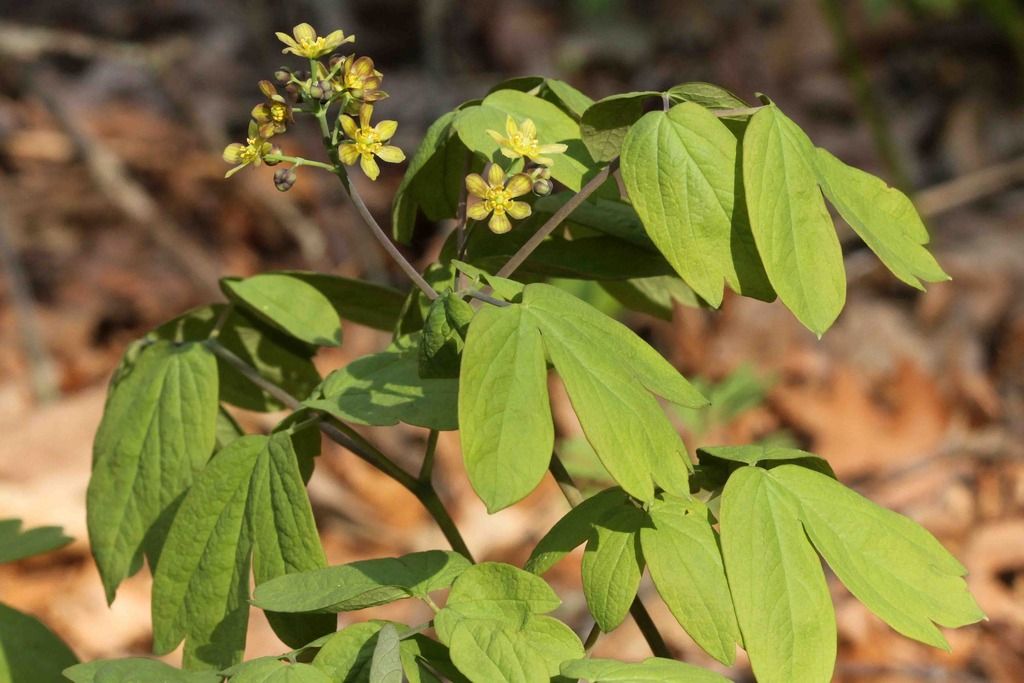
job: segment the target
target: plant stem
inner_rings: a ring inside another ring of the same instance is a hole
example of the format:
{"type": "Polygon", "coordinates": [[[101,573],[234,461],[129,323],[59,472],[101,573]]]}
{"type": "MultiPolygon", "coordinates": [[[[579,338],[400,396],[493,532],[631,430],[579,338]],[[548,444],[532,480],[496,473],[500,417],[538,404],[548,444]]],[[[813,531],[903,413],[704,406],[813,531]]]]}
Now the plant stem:
{"type": "Polygon", "coordinates": [[[596,621],[590,631],[584,643],[584,649],[588,656],[602,633],[602,632],[596,621]]]}
{"type": "Polygon", "coordinates": [[[551,233],[588,197],[601,186],[618,167],[618,158],[603,169],[582,187],[580,191],[572,197],[549,218],[509,260],[496,274],[499,277],[508,278],[551,233]]]}
{"type": "Polygon", "coordinates": [[[432,478],[435,455],[439,433],[437,430],[431,429],[428,436],[426,447],[418,479],[419,482],[430,482],[432,478]]]}
{"type": "MultiPolygon", "coordinates": [[[[672,658],[672,654],[659,631],[655,623],[638,595],[636,595],[630,607],[630,613],[655,656],[668,658],[672,658]]],[[[571,507],[576,507],[583,499],[578,487],[575,483],[557,454],[553,452],[549,468],[561,491],[571,507]]],[[[588,638],[588,643],[591,637],[597,638],[592,633],[588,638]]],[[[595,629],[599,630],[595,624],[595,629]]]]}
{"type": "MultiPolygon", "coordinates": [[[[355,430],[329,415],[322,415],[319,424],[320,430],[329,438],[350,451],[394,480],[413,494],[431,515],[454,550],[473,562],[473,557],[453,520],[430,482],[422,482],[398,466],[355,430]]],[[[225,361],[255,385],[266,392],[294,412],[302,407],[301,402],[285,390],[262,376],[246,362],[214,339],[208,339],[205,343],[206,347],[219,358],[225,361]]]]}
{"type": "Polygon", "coordinates": [[[288,155],[278,154],[269,154],[264,157],[264,160],[292,163],[295,167],[308,166],[324,169],[333,173],[336,169],[332,165],[327,163],[288,155]]]}

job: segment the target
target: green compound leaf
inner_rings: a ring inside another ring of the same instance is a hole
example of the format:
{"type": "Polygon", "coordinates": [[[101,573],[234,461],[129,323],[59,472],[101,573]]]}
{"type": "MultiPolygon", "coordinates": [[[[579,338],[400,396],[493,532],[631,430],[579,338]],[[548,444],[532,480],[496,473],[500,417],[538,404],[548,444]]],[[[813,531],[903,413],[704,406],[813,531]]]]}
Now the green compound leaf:
{"type": "Polygon", "coordinates": [[[301,663],[290,664],[275,658],[269,658],[246,663],[241,670],[230,678],[231,683],[332,683],[332,679],[321,670],[309,664],[301,663]]]}
{"type": "Polygon", "coordinates": [[[873,175],[847,165],[825,150],[818,147],[815,152],[815,166],[822,191],[839,213],[895,276],[907,284],[918,289],[924,289],[922,282],[938,282],[950,279],[926,248],[929,238],[926,228],[909,198],[904,194],[873,175]]]}
{"type": "Polygon", "coordinates": [[[565,662],[561,667],[561,674],[566,677],[585,680],[593,683],[729,683],[727,679],[717,673],[703,669],[693,665],[668,659],[651,657],[641,662],[628,663],[610,659],[591,658],[565,662]]]}
{"type": "Polygon", "coordinates": [[[0,603],[0,680],[9,682],[56,683],[63,681],[62,671],[78,662],[76,657],[66,645],[40,621],[33,617],[0,603]]]}
{"type": "Polygon", "coordinates": [[[399,635],[397,630],[393,624],[388,623],[384,625],[378,633],[377,640],[373,653],[369,673],[369,683],[403,683],[403,669],[401,656],[399,635]]]}
{"type": "Polygon", "coordinates": [[[738,622],[755,676],[763,683],[822,683],[831,680],[835,662],[837,637],[834,612],[821,564],[809,542],[799,519],[799,504],[773,476],[771,471],[756,467],[742,467],[730,477],[724,489],[721,506],[721,536],[722,550],[738,622]]]}
{"type": "Polygon", "coordinates": [[[142,658],[128,658],[116,660],[100,660],[73,666],[63,672],[65,677],[74,683],[139,683],[143,681],[150,683],[220,683],[222,678],[219,674],[212,672],[183,671],[157,660],[142,658]]]}
{"type": "Polygon", "coordinates": [[[591,537],[594,524],[609,511],[627,504],[629,498],[621,488],[615,487],[600,492],[587,499],[564,515],[537,544],[526,563],[524,569],[535,574],[543,574],[574,549],[584,543],[591,537]]]}
{"type": "Polygon", "coordinates": [[[582,579],[584,593],[589,610],[602,631],[609,632],[618,627],[624,620],[637,593],[644,566],[644,559],[640,543],[640,529],[649,522],[646,513],[638,508],[631,506],[619,506],[608,511],[593,524],[592,535],[585,550],[582,565],[582,579]]]}
{"type": "Polygon", "coordinates": [[[704,397],[658,353],[627,328],[571,295],[550,285],[532,284],[525,288],[523,305],[539,329],[548,355],[562,379],[585,434],[610,474],[630,495],[645,501],[653,499],[655,483],[668,490],[688,495],[688,470],[690,463],[681,440],[652,394],[657,394],[674,403],[692,407],[706,405],[704,397]]]}
{"type": "Polygon", "coordinates": [[[284,274],[310,284],[329,300],[340,318],[373,328],[385,331],[393,330],[398,321],[405,298],[406,293],[394,288],[361,280],[322,273],[299,271],[283,271],[284,274]]]}
{"type": "Polygon", "coordinates": [[[462,352],[469,324],[474,314],[474,309],[450,290],[438,297],[431,305],[425,321],[419,344],[419,375],[423,378],[458,378],[462,352]]]}
{"type": "Polygon", "coordinates": [[[912,520],[877,505],[831,478],[802,467],[786,465],[771,470],[771,476],[787,489],[798,502],[798,514],[812,542],[847,588],[874,613],[903,635],[933,646],[949,650],[949,644],[932,622],[951,629],[984,620],[984,615],[968,591],[963,578],[967,571],[930,533],[912,520]]]}
{"type": "Polygon", "coordinates": [[[697,449],[698,459],[701,465],[715,471],[714,480],[723,484],[731,472],[745,465],[756,465],[768,469],[787,464],[794,464],[820,472],[834,479],[835,475],[829,463],[821,457],[809,452],[798,449],[767,444],[737,446],[707,446],[697,449]]]}
{"type": "Polygon", "coordinates": [[[332,635],[326,640],[312,662],[313,666],[327,674],[334,683],[362,683],[368,681],[379,632],[386,622],[373,621],[351,625],[332,635]]]}
{"type": "Polygon", "coordinates": [[[441,683],[435,672],[453,683],[469,683],[468,679],[462,676],[451,662],[448,647],[419,633],[401,640],[400,651],[404,673],[410,683],[441,683]]]}
{"type": "Polygon", "coordinates": [[[50,526],[21,530],[22,521],[17,519],[0,520],[0,563],[10,562],[52,551],[70,543],[73,539],[63,534],[62,527],[50,526]]]}
{"type": "Polygon", "coordinates": [[[762,108],[751,118],[743,138],[743,175],[750,225],[769,280],[783,302],[805,326],[820,336],[834,321],[845,303],[846,283],[842,254],[832,221],[819,190],[815,149],[805,133],[773,104],[762,108]]]}
{"type": "Polygon", "coordinates": [[[361,609],[411,597],[424,597],[430,592],[446,588],[470,565],[468,560],[456,552],[433,550],[398,557],[373,559],[281,576],[256,587],[253,602],[261,608],[277,612],[348,611],[361,609]]]}
{"type": "Polygon", "coordinates": [[[239,280],[233,279],[222,280],[222,288],[227,296],[273,326],[299,340],[317,346],[338,346],[341,342],[341,322],[331,301],[314,286],[300,278],[281,273],[267,273],[239,280]]]}
{"type": "Polygon", "coordinates": [[[446,605],[435,617],[435,628],[442,641],[450,646],[451,660],[463,675],[472,680],[533,682],[557,676],[562,661],[583,657],[583,645],[571,629],[554,619],[542,615],[558,606],[560,601],[545,581],[534,575],[506,564],[483,563],[469,568],[454,583],[446,605]]]}
{"type": "MultiPolygon", "coordinates": [[[[152,606],[155,652],[170,652],[185,638],[185,668],[222,668],[238,663],[244,648],[248,616],[249,571],[251,554],[255,545],[257,579],[267,578],[290,568],[304,568],[324,563],[289,434],[282,432],[269,437],[253,435],[240,438],[221,451],[200,474],[181,505],[167,538],[165,561],[158,564],[154,579],[152,606]]],[[[302,626],[291,620],[277,620],[285,638],[292,640],[333,630],[333,622],[313,620],[302,626]]]]}
{"type": "Polygon", "coordinates": [[[580,131],[582,139],[593,159],[598,162],[608,162],[619,156],[620,150],[630,128],[642,117],[649,102],[662,96],[661,92],[651,91],[641,91],[613,95],[602,99],[594,103],[583,112],[580,122],[580,131]]]}
{"type": "Polygon", "coordinates": [[[418,371],[419,361],[418,338],[403,337],[383,352],[365,356],[330,374],[325,380],[316,396],[302,403],[307,407],[326,412],[344,421],[367,425],[390,426],[400,422],[442,431],[458,429],[458,381],[454,379],[422,379],[418,371]]]}
{"type": "Polygon", "coordinates": [[[668,112],[655,111],[644,115],[628,134],[622,147],[622,172],[628,193],[650,237],[687,284],[708,303],[717,307],[722,301],[723,282],[739,293],[768,300],[772,295],[756,252],[743,207],[736,202],[737,140],[724,124],[704,107],[692,102],[673,106],[668,112]]]}
{"type": "Polygon", "coordinates": [[[459,420],[464,461],[471,484],[491,513],[519,501],[534,489],[546,473],[554,442],[554,430],[547,397],[547,374],[540,332],[520,305],[504,307],[484,307],[478,313],[468,332],[462,363],[459,400],[459,420]]]}
{"type": "Polygon", "coordinates": [[[650,523],[639,530],[642,548],[655,586],[675,618],[693,639],[713,657],[724,664],[731,665],[735,659],[735,647],[741,640],[716,533],[713,529],[707,507],[700,500],[667,497],[663,500],[655,500],[649,508],[650,523]]]}
{"type": "Polygon", "coordinates": [[[451,216],[455,211],[455,202],[458,195],[458,187],[449,198],[446,192],[417,192],[421,185],[436,189],[439,178],[446,178],[448,174],[443,172],[447,159],[446,148],[453,133],[452,124],[458,112],[452,111],[442,115],[428,128],[419,147],[410,160],[404,176],[394,197],[391,216],[393,236],[398,242],[407,243],[411,240],[414,230],[417,210],[428,211],[421,203],[420,196],[424,196],[429,201],[432,195],[439,201],[451,202],[451,216]]]}
{"type": "Polygon", "coordinates": [[[216,430],[218,381],[215,358],[197,343],[176,344],[160,341],[145,348],[125,375],[112,388],[94,444],[93,469],[87,492],[87,517],[91,547],[101,575],[108,602],[112,602],[119,583],[131,574],[145,542],[152,566],[157,563],[164,535],[180,499],[213,451],[216,430]]]}

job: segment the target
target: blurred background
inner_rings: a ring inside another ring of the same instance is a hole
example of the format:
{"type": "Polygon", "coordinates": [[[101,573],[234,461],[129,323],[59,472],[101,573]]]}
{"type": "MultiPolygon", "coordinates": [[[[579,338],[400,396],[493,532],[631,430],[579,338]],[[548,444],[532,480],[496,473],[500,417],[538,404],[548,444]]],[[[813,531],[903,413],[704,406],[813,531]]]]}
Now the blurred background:
{"type": "MultiPolygon", "coordinates": [[[[356,52],[373,56],[392,97],[377,108],[400,123],[396,143],[411,154],[432,119],[510,76],[538,74],[563,78],[592,97],[701,80],[723,85],[746,99],[767,92],[819,145],[911,192],[930,226],[936,255],[954,280],[917,292],[900,284],[841,225],[850,287],[848,307],[820,343],[779,306],[727,297],[721,313],[678,307],[671,322],[623,312],[585,287],[579,291],[644,334],[688,376],[700,378],[716,401],[715,409],[674,415],[690,447],[780,438],[827,456],[845,483],[928,526],[968,567],[970,585],[991,620],[950,634],[951,655],[900,638],[836,586],[840,681],[1021,681],[1024,673],[1024,296],[1024,6],[1015,0],[633,0],[361,0],[225,1],[1,0],[0,25],[0,517],[62,526],[77,542],[56,553],[0,568],[0,600],[41,617],[84,659],[148,653],[150,580],[144,571],[127,582],[109,609],[87,549],[84,507],[92,438],[102,410],[107,380],[126,344],[168,318],[220,296],[216,278],[280,268],[318,269],[408,287],[361,225],[331,177],[304,170],[291,193],[277,193],[266,167],[224,181],[220,149],[243,136],[251,107],[261,100],[256,83],[287,62],[273,34],[302,21],[357,34],[356,52]]],[[[410,495],[341,449],[326,444],[310,493],[331,563],[437,547],[445,541],[410,495]]],[[[455,434],[444,433],[438,447],[441,490],[477,558],[520,562],[567,506],[550,481],[517,506],[489,518],[464,479],[455,434]]],[[[565,602],[558,614],[584,634],[589,627],[579,583],[579,555],[572,555],[549,575],[565,602]]],[[[564,393],[556,385],[552,396],[563,450],[578,474],[586,478],[590,460],[564,393]]],[[[387,344],[387,334],[348,324],[344,346],[316,358],[323,373],[387,344]]],[[[642,594],[679,657],[712,665],[676,625],[647,583],[642,594]]],[[[368,430],[384,450],[411,466],[422,453],[422,429],[368,430]]],[[[650,655],[639,633],[629,622],[599,641],[596,654],[634,660],[650,655]]],[[[386,166],[379,182],[355,181],[384,224],[402,169],[386,166]]],[[[450,226],[422,224],[407,254],[422,266],[436,253],[450,226]]],[[[308,123],[288,131],[284,151],[319,158],[319,141],[308,123]]],[[[285,651],[254,609],[249,655],[285,651]]],[[[386,616],[419,623],[429,616],[401,605],[347,615],[344,621],[386,616]]],[[[280,416],[244,414],[248,429],[268,429],[280,416]]],[[[730,676],[751,680],[741,660],[730,676]]]]}

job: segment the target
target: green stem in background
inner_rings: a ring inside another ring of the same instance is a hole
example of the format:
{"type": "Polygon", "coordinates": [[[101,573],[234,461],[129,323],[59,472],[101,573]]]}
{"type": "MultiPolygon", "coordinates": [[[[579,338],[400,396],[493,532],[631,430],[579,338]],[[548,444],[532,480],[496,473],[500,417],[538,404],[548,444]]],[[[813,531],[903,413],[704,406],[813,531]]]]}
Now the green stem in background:
{"type": "Polygon", "coordinates": [[[887,117],[875,96],[870,79],[859,52],[850,34],[844,15],[844,3],[839,0],[821,0],[822,9],[858,106],[871,131],[877,153],[886,167],[894,185],[910,195],[912,189],[909,178],[897,147],[892,137],[887,117]]]}
{"type": "Polygon", "coordinates": [[[436,448],[439,434],[437,430],[431,429],[429,433],[422,463],[418,479],[420,483],[430,482],[432,479],[436,448]]]}
{"type": "MultiPolygon", "coordinates": [[[[637,594],[630,607],[630,613],[655,656],[673,659],[672,654],[649,613],[637,594]]],[[[568,503],[573,508],[579,505],[583,500],[582,494],[557,454],[553,452],[550,463],[549,469],[568,503]]],[[[601,632],[596,623],[586,641],[592,645],[591,640],[596,642],[597,638],[593,631],[601,632]]]]}
{"type": "Polygon", "coordinates": [[[499,277],[508,278],[551,233],[589,196],[599,188],[618,167],[619,160],[616,159],[598,173],[585,184],[577,194],[572,197],[550,217],[508,261],[495,275],[499,277]]]}
{"type": "MultiPolygon", "coordinates": [[[[453,520],[430,482],[422,482],[398,466],[355,430],[330,416],[324,415],[319,419],[319,428],[331,440],[347,449],[401,485],[416,497],[433,518],[453,549],[473,562],[473,557],[453,520]]],[[[213,338],[204,343],[210,351],[230,365],[251,382],[293,411],[302,409],[301,402],[282,388],[260,375],[258,371],[213,338]]]]}
{"type": "Polygon", "coordinates": [[[326,163],[288,155],[278,154],[269,154],[264,157],[264,161],[269,161],[291,163],[296,167],[307,166],[319,168],[335,173],[335,167],[326,163]]]}

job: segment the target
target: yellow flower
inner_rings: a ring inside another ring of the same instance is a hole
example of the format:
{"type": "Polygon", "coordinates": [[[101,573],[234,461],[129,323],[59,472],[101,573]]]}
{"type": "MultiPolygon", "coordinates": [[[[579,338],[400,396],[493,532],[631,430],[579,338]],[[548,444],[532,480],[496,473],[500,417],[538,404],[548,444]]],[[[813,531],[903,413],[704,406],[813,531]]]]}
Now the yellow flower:
{"type": "Polygon", "coordinates": [[[277,91],[275,86],[269,81],[262,79],[259,83],[260,89],[267,99],[264,103],[255,106],[251,115],[258,125],[259,137],[268,138],[276,134],[280,134],[286,131],[288,123],[294,122],[292,107],[277,91]]]}
{"type": "Polygon", "coordinates": [[[301,23],[293,28],[293,37],[283,32],[277,32],[276,36],[287,46],[282,52],[287,53],[291,52],[297,56],[312,59],[316,59],[330,53],[338,47],[343,44],[355,41],[355,36],[345,36],[343,31],[339,29],[332,32],[325,37],[318,36],[314,28],[309,23],[301,23]]]}
{"type": "Polygon", "coordinates": [[[525,119],[520,126],[509,114],[506,123],[506,136],[502,136],[499,132],[492,130],[486,131],[499,145],[503,155],[511,159],[526,157],[540,165],[549,166],[553,163],[552,159],[541,155],[547,154],[564,153],[567,149],[567,144],[555,143],[543,145],[539,144],[536,127],[531,119],[525,119]]]}
{"type": "Polygon", "coordinates": [[[516,174],[506,180],[505,172],[496,164],[492,164],[485,170],[486,179],[478,174],[471,174],[466,177],[466,188],[473,197],[467,211],[467,217],[476,220],[483,220],[491,215],[488,226],[491,231],[497,234],[507,233],[512,227],[508,216],[518,220],[528,217],[531,213],[531,207],[524,201],[515,201],[515,197],[522,196],[530,191],[533,183],[529,176],[522,173],[516,174]]]}
{"type": "Polygon", "coordinates": [[[263,162],[264,157],[272,151],[272,144],[259,135],[258,124],[254,121],[250,121],[246,144],[236,143],[229,144],[224,150],[222,156],[225,161],[237,165],[224,174],[227,179],[247,165],[260,166],[263,162]]]}
{"type": "Polygon", "coordinates": [[[373,106],[364,103],[359,109],[359,124],[351,117],[345,114],[340,117],[342,127],[349,141],[340,145],[339,151],[342,162],[347,165],[353,165],[358,158],[363,172],[373,181],[379,176],[379,167],[374,157],[378,157],[385,162],[398,163],[405,159],[405,155],[398,147],[385,144],[394,134],[397,128],[397,122],[385,119],[374,126],[370,124],[373,106]]]}
{"type": "Polygon", "coordinates": [[[388,97],[387,93],[379,89],[384,75],[375,69],[373,60],[369,57],[365,56],[357,58],[353,55],[347,55],[344,60],[339,75],[339,85],[353,94],[359,101],[372,103],[388,97]]]}

